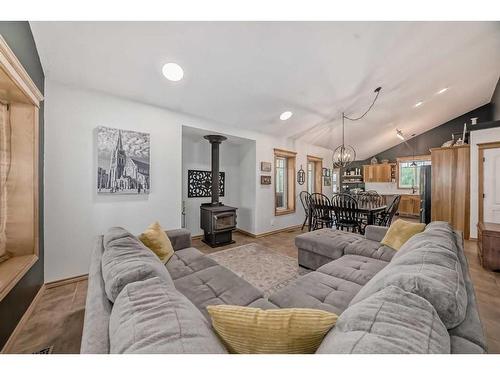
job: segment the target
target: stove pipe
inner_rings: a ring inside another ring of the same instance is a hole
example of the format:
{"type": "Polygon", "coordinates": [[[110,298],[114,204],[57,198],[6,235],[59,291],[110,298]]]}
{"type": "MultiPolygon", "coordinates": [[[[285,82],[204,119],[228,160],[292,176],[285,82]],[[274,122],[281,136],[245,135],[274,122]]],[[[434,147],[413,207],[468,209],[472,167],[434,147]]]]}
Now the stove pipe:
{"type": "Polygon", "coordinates": [[[211,205],[215,206],[219,205],[219,169],[220,171],[219,162],[219,145],[224,141],[228,139],[224,136],[218,135],[207,135],[203,137],[210,142],[211,146],[211,172],[212,176],[211,197],[211,205]]]}

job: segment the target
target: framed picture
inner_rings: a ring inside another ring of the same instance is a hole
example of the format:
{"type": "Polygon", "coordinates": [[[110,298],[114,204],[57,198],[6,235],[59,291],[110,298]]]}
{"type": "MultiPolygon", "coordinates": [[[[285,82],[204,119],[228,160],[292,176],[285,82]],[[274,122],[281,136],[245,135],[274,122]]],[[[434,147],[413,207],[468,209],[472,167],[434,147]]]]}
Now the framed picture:
{"type": "Polygon", "coordinates": [[[271,172],[272,170],[272,163],[268,162],[261,162],[261,171],[264,172],[271,172]]]}
{"type": "Polygon", "coordinates": [[[267,176],[261,175],[261,185],[271,185],[271,176],[267,176]]]}
{"type": "Polygon", "coordinates": [[[150,135],[147,133],[117,129],[102,126],[97,128],[97,153],[98,157],[97,164],[97,192],[101,194],[149,194],[150,188],[150,135]]]}

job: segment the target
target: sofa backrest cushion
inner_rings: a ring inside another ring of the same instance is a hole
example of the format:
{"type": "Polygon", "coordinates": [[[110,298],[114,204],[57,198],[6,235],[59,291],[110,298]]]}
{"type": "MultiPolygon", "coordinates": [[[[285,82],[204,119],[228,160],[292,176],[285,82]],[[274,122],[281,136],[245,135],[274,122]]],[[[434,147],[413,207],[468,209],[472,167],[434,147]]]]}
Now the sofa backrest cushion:
{"type": "Polygon", "coordinates": [[[109,326],[110,338],[110,353],[173,354],[190,353],[194,354],[209,353],[217,354],[227,352],[199,310],[184,296],[175,289],[172,285],[166,284],[159,277],[153,278],[128,284],[117,297],[111,313],[109,326]]]}
{"type": "Polygon", "coordinates": [[[325,338],[316,353],[322,354],[351,353],[376,353],[381,354],[390,353],[395,354],[412,353],[416,354],[437,353],[450,353],[450,338],[446,329],[432,305],[424,299],[395,286],[389,286],[381,291],[350,307],[341,314],[334,328],[325,338]]]}
{"type": "Polygon", "coordinates": [[[418,244],[411,244],[412,248],[401,255],[397,253],[386,267],[372,278],[358,293],[349,304],[354,305],[390,285],[397,286],[408,292],[414,293],[424,298],[433,305],[446,327],[450,329],[460,324],[465,318],[467,307],[467,294],[460,262],[457,256],[457,246],[453,229],[440,227],[438,232],[442,232],[437,236],[432,232],[427,231],[419,235],[421,240],[418,244]],[[429,240],[426,236],[431,236],[433,240],[429,240]]]}
{"type": "Polygon", "coordinates": [[[165,266],[153,252],[142,244],[136,237],[124,229],[119,227],[113,227],[104,235],[104,252],[102,256],[102,272],[106,294],[110,301],[114,302],[117,296],[126,285],[132,282],[145,280],[154,277],[158,277],[164,281],[173,285],[173,282],[165,266]]]}

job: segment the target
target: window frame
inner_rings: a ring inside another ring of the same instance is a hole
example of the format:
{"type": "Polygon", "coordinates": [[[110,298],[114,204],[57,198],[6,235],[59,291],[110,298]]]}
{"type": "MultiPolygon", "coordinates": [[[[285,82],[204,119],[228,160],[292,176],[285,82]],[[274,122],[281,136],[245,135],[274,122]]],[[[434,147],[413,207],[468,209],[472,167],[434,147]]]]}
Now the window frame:
{"type": "MultiPolygon", "coordinates": [[[[313,165],[313,191],[309,192],[308,186],[307,189],[310,194],[314,193],[322,193],[323,179],[322,181],[323,160],[322,158],[310,155],[307,155],[307,164],[312,163],[313,165]]],[[[308,175],[307,177],[309,182],[309,167],[308,170],[308,175]]]]}
{"type": "Polygon", "coordinates": [[[274,176],[275,176],[273,190],[274,188],[274,208],[275,216],[287,215],[295,212],[296,206],[295,188],[296,152],[274,148],[274,165],[275,169],[274,176]],[[284,158],[286,161],[285,190],[286,195],[284,200],[286,203],[286,207],[277,208],[277,170],[276,166],[278,158],[284,158]]]}
{"type": "MultiPolygon", "coordinates": [[[[430,165],[431,159],[431,155],[420,155],[418,156],[414,156],[397,158],[396,162],[397,168],[397,173],[396,180],[398,189],[405,189],[410,190],[415,188],[418,189],[419,185],[418,177],[419,173],[417,171],[417,180],[414,186],[402,185],[400,180],[401,174],[401,163],[412,163],[413,161],[417,162],[429,162],[429,164],[423,164],[426,165],[430,165]]],[[[418,168],[422,165],[418,166],[418,168]]]]}

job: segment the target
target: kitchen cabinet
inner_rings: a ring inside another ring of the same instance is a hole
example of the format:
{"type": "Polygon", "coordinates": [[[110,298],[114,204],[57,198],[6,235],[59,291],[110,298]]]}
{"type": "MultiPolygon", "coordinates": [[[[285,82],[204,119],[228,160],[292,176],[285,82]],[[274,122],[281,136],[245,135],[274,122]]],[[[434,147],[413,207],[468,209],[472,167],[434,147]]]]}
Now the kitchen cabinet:
{"type": "Polygon", "coordinates": [[[420,214],[420,195],[401,195],[401,198],[398,211],[400,216],[413,217],[418,217],[420,214]]]}
{"type": "Polygon", "coordinates": [[[383,164],[363,165],[363,176],[364,182],[392,182],[395,168],[395,164],[391,163],[383,164]]]}
{"type": "Polygon", "coordinates": [[[463,232],[465,239],[469,239],[470,221],[469,207],[470,203],[470,147],[466,145],[461,146],[438,148],[431,149],[432,170],[431,217],[432,221],[445,221],[450,223],[455,229],[463,232]]]}

